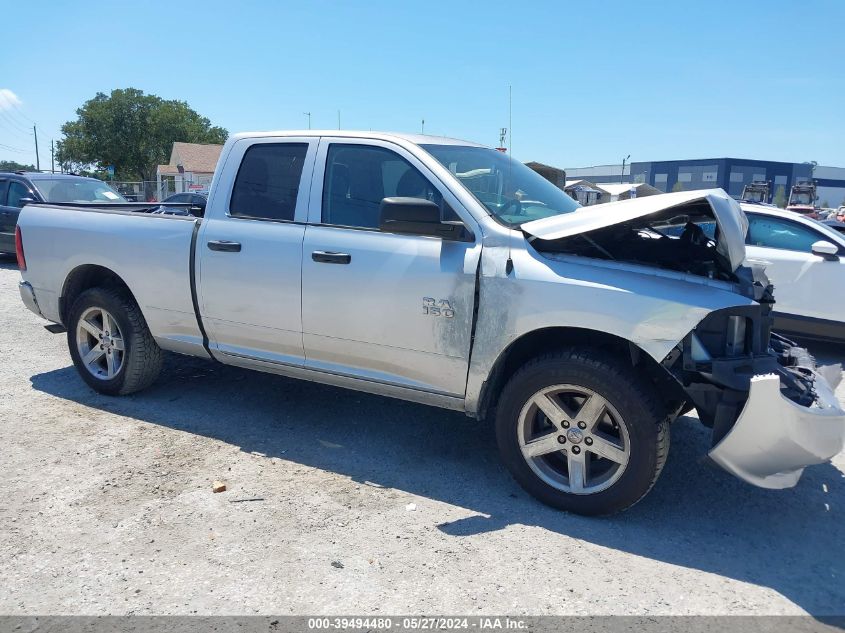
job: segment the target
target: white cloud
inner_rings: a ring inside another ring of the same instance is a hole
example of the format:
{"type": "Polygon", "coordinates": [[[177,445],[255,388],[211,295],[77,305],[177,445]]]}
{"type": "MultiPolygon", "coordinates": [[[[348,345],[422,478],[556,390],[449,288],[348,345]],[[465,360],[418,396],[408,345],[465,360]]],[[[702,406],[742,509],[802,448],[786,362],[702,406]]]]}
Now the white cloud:
{"type": "Polygon", "coordinates": [[[22,102],[14,92],[5,88],[0,88],[0,111],[9,110],[13,108],[22,106],[22,102]]]}

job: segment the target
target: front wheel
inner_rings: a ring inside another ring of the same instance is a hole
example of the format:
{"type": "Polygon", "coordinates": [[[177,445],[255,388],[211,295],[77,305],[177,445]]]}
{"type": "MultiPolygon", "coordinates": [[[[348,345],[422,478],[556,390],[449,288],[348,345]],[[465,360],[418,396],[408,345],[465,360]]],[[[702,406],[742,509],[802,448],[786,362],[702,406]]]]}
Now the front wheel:
{"type": "Polygon", "coordinates": [[[499,401],[496,422],[497,441],[504,462],[520,485],[539,500],[551,506],[585,515],[609,514],[626,509],[642,498],[654,484],[665,462],[669,445],[668,423],[652,386],[637,375],[628,365],[602,352],[583,349],[551,354],[529,362],[513,376],[506,386],[499,401]]]}
{"type": "Polygon", "coordinates": [[[77,370],[86,383],[98,392],[110,395],[124,395],[144,389],[157,379],[162,363],[162,353],[152,336],[137,304],[128,294],[109,288],[92,288],[80,294],[71,308],[68,321],[67,340],[70,353],[77,370]]]}

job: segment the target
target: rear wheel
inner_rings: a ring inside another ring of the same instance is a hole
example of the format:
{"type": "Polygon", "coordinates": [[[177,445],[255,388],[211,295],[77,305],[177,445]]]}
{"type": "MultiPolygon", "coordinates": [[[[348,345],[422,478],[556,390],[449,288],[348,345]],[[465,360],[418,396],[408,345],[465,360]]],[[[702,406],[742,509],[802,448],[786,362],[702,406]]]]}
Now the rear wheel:
{"type": "Polygon", "coordinates": [[[69,351],[77,370],[88,385],[99,392],[110,395],[123,395],[144,389],[155,381],[161,369],[162,353],[152,336],[137,304],[128,294],[112,288],[93,288],[81,293],[71,308],[67,331],[69,351]]]}
{"type": "Polygon", "coordinates": [[[610,514],[630,507],[648,492],[658,477],[668,453],[669,439],[668,423],[652,387],[624,363],[604,353],[591,350],[574,350],[544,356],[528,363],[513,376],[506,386],[499,401],[496,423],[497,440],[503,460],[517,481],[531,494],[547,505],[585,515],[610,514]]]}

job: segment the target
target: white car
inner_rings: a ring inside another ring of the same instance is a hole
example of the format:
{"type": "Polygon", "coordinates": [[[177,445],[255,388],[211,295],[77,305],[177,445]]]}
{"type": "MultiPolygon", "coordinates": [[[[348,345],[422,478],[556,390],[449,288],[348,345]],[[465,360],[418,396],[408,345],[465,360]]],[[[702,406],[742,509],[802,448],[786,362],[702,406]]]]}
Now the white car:
{"type": "Polygon", "coordinates": [[[775,287],[775,330],[821,340],[845,340],[845,264],[842,259],[845,254],[845,235],[821,223],[800,214],[757,205],[741,204],[750,223],[746,239],[746,260],[766,263],[766,273],[775,287]]]}

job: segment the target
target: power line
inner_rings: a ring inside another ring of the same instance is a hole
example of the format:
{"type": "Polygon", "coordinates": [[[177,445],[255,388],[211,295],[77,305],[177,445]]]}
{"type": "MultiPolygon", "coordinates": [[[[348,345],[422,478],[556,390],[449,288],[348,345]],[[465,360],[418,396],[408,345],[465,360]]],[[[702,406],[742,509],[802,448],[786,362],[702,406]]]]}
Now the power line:
{"type": "Polygon", "coordinates": [[[29,153],[27,152],[29,151],[18,148],[10,146],[0,143],[0,149],[13,152],[16,153],[29,153]]]}
{"type": "Polygon", "coordinates": [[[29,145],[32,139],[32,134],[28,133],[20,132],[12,128],[7,128],[2,120],[0,120],[0,139],[6,138],[13,143],[19,142],[24,145],[29,145]]]}
{"type": "MultiPolygon", "coordinates": [[[[39,165],[38,144],[36,127],[35,123],[21,108],[14,94],[4,90],[0,92],[0,123],[7,132],[15,133],[20,137],[28,139],[34,136],[36,157],[36,165],[39,165]],[[32,132],[29,131],[29,125],[22,121],[27,121],[32,123],[32,132]]],[[[0,149],[9,152],[21,154],[25,154],[29,152],[21,148],[10,145],[4,143],[0,143],[0,149]]]]}
{"type": "Polygon", "coordinates": [[[35,121],[26,115],[17,103],[13,102],[11,104],[12,106],[17,112],[19,114],[28,121],[32,123],[35,123],[35,121]]]}
{"type": "Polygon", "coordinates": [[[0,91],[0,112],[10,121],[18,127],[25,128],[29,126],[29,123],[34,123],[20,108],[16,102],[10,98],[2,91],[0,91]]]}
{"type": "Polygon", "coordinates": [[[31,119],[24,113],[16,99],[12,99],[7,96],[5,91],[0,91],[0,104],[5,103],[8,107],[4,108],[5,110],[10,111],[13,109],[17,111],[17,115],[18,114],[31,123],[36,123],[31,119]]]}
{"type": "Polygon", "coordinates": [[[4,121],[17,131],[24,133],[28,133],[28,126],[23,125],[18,122],[11,117],[8,110],[0,110],[0,120],[4,121]]]}

